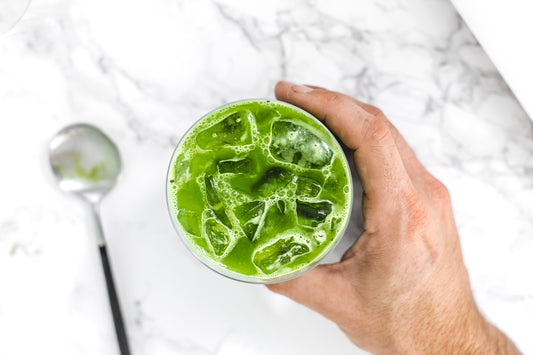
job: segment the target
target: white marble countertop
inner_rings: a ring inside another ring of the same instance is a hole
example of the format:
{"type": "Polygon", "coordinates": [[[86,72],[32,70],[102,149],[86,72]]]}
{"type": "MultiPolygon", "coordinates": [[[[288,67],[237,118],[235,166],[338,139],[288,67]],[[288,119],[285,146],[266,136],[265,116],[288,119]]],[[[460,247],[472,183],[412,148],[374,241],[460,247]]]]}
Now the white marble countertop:
{"type": "MultiPolygon", "coordinates": [[[[200,0],[34,0],[22,21],[12,31],[0,37],[0,355],[54,354],[118,354],[99,256],[86,211],[79,201],[57,191],[48,165],[46,148],[50,137],[66,124],[83,121],[98,125],[114,139],[123,153],[124,171],[119,184],[103,203],[102,211],[109,252],[134,355],[347,354],[361,354],[330,321],[260,286],[243,284],[219,276],[196,261],[179,240],[168,217],[165,199],[165,173],[173,148],[189,126],[204,113],[225,102],[252,97],[273,97],[273,84],[280,78],[330,87],[381,107],[407,138],[425,165],[449,187],[475,296],[483,312],[515,341],[523,352],[533,354],[533,126],[448,0],[374,0],[260,1],[200,0]]],[[[337,259],[360,231],[357,212],[344,238],[328,260],[337,259]]]]}
{"type": "Polygon", "coordinates": [[[465,22],[472,31],[476,38],[495,65],[502,76],[526,112],[533,118],[533,68],[533,42],[530,37],[533,32],[533,22],[531,18],[533,11],[533,2],[528,0],[511,0],[507,1],[493,0],[451,0],[465,22]]]}

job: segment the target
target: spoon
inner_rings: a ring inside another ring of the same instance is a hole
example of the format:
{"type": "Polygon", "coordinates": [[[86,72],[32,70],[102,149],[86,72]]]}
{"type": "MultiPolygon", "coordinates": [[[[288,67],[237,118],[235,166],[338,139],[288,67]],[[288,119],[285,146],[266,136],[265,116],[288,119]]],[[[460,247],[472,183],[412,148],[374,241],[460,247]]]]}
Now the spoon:
{"type": "Polygon", "coordinates": [[[121,161],[117,145],[100,130],[92,125],[84,124],[75,124],[66,127],[59,131],[49,144],[49,154],[52,170],[59,184],[60,189],[76,195],[88,203],[96,226],[97,240],[106,281],[109,299],[113,316],[114,324],[121,355],[130,355],[126,333],[113,280],[100,218],[99,207],[103,198],[114,186],[121,169],[121,161]]]}

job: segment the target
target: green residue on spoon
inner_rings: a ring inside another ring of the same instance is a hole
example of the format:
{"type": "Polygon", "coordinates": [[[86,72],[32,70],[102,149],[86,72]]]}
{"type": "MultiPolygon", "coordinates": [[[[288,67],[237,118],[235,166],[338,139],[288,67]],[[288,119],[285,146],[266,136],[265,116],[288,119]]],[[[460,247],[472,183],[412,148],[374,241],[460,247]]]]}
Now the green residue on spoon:
{"type": "Polygon", "coordinates": [[[95,182],[106,177],[107,175],[107,165],[103,161],[93,166],[87,170],[82,166],[79,159],[76,159],[74,166],[74,177],[77,178],[95,182]]]}

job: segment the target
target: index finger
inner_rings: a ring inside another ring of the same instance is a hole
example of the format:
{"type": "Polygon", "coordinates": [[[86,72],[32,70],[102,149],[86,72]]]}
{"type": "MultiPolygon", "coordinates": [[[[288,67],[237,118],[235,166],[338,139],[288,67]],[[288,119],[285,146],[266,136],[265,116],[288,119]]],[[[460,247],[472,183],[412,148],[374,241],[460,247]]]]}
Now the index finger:
{"type": "Polygon", "coordinates": [[[412,187],[387,120],[382,115],[373,115],[358,104],[358,102],[345,95],[324,89],[303,86],[281,81],[276,85],[275,92],[278,99],[295,105],[309,112],[321,121],[350,148],[354,150],[354,158],[364,191],[369,201],[388,201],[395,196],[403,194],[412,187]]]}

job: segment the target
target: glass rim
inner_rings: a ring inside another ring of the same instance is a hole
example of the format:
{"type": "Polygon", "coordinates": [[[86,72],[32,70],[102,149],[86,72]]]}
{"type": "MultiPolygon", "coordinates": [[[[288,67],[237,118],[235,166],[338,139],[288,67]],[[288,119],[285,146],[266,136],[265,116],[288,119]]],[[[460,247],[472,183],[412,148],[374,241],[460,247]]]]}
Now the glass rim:
{"type": "Polygon", "coordinates": [[[216,107],[205,114],[195,121],[184,133],[175,147],[170,159],[167,170],[165,184],[165,193],[167,208],[169,215],[175,230],[182,242],[195,258],[211,270],[225,277],[241,282],[253,284],[271,284],[278,283],[290,280],[300,276],[315,268],[338,244],[344,235],[352,213],[353,201],[353,178],[347,158],[335,135],[318,119],[308,112],[296,106],[286,102],[274,99],[256,98],[252,99],[243,99],[230,102],[216,107]],[[194,245],[184,236],[184,232],[171,205],[169,195],[169,174],[179,147],[190,131],[206,118],[215,112],[234,105],[261,101],[266,102],[274,102],[283,106],[286,106],[299,112],[312,119],[322,127],[333,140],[336,147],[342,154],[342,159],[348,175],[349,195],[349,201],[347,215],[342,227],[335,237],[313,261],[300,268],[281,275],[263,278],[242,274],[225,268],[215,261],[208,258],[200,253],[194,245]]]}

